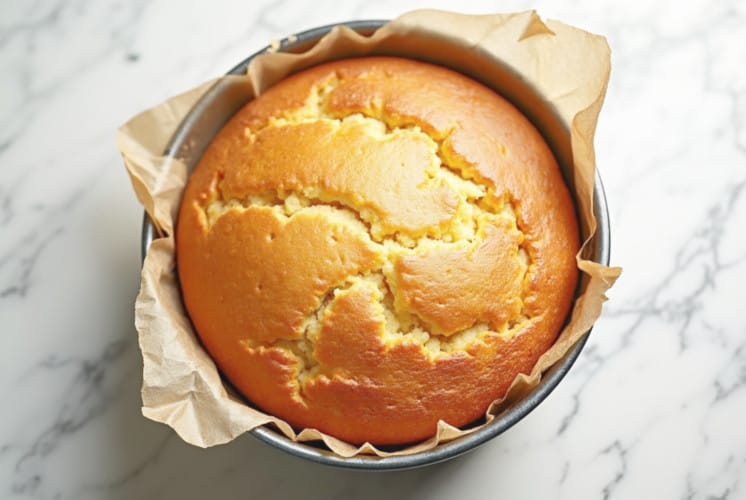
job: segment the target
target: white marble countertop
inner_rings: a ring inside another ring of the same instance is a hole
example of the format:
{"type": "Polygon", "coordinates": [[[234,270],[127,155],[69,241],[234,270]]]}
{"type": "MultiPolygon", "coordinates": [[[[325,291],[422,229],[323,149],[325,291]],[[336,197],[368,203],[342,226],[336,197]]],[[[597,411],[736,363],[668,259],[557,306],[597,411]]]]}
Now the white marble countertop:
{"type": "Polygon", "coordinates": [[[433,498],[594,498],[746,499],[746,293],[741,289],[746,273],[746,11],[740,0],[674,2],[566,0],[481,2],[391,1],[384,2],[278,1],[5,1],[0,3],[0,325],[3,341],[0,367],[0,497],[52,499],[147,498],[433,498]],[[597,134],[597,156],[612,212],[612,262],[626,268],[584,352],[567,377],[539,408],[503,435],[466,456],[429,468],[380,475],[318,466],[284,454],[248,436],[207,451],[184,444],[171,430],[140,415],[141,362],[133,324],[133,304],[139,282],[139,240],[141,215],[114,143],[116,128],[134,113],[224,71],[271,40],[318,25],[353,19],[389,18],[418,6],[475,12],[538,9],[539,13],[607,36],[614,53],[612,78],[597,134]]]}

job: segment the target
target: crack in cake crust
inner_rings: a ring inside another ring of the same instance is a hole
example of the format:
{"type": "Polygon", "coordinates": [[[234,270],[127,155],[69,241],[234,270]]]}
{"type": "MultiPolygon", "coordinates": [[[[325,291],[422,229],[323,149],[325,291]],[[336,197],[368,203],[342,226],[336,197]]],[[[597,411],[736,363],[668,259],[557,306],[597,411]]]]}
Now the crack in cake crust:
{"type": "Polygon", "coordinates": [[[350,277],[328,289],[316,308],[303,321],[302,335],[298,338],[262,342],[246,339],[240,343],[246,350],[280,348],[297,359],[296,376],[299,400],[303,400],[303,386],[309,380],[317,377],[338,375],[320,364],[314,353],[324,314],[339,292],[346,290],[359,280],[371,280],[379,291],[379,303],[384,315],[385,332],[381,340],[387,347],[410,343],[425,347],[423,351],[432,362],[455,352],[461,352],[493,335],[508,337],[514,335],[532,319],[524,306],[528,298],[527,289],[535,267],[533,256],[520,220],[518,203],[507,193],[497,196],[490,182],[478,176],[465,161],[445,146],[453,127],[440,135],[415,119],[389,116],[380,105],[360,113],[347,114],[343,111],[329,109],[329,99],[341,80],[336,75],[323,84],[313,86],[304,106],[269,119],[265,125],[255,130],[244,129],[244,138],[253,144],[265,130],[323,122],[337,131],[347,126],[364,126],[373,140],[384,141],[401,134],[415,136],[427,142],[432,155],[432,163],[425,171],[427,179],[418,189],[428,189],[435,185],[445,186],[458,197],[453,216],[444,224],[429,228],[421,235],[403,230],[387,231],[375,210],[328,191],[319,186],[306,186],[301,189],[275,189],[252,193],[242,197],[225,196],[222,187],[223,180],[221,172],[214,178],[211,195],[200,207],[203,212],[207,232],[226,212],[244,211],[257,206],[270,207],[278,218],[291,218],[305,211],[326,207],[370,236],[371,240],[383,250],[385,264],[374,272],[350,277]],[[486,228],[500,218],[520,234],[515,257],[521,267],[520,313],[496,326],[478,320],[471,326],[446,335],[438,332],[424,319],[401,303],[396,283],[393,278],[392,261],[395,257],[446,248],[464,248],[471,252],[484,240],[486,228]]]}

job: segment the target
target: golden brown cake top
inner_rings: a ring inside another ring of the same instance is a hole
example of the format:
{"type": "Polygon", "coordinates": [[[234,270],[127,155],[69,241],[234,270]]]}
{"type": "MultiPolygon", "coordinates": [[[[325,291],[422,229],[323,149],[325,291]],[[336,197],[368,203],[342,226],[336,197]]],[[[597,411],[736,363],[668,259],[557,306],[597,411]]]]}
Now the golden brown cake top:
{"type": "Polygon", "coordinates": [[[203,343],[231,382],[255,404],[299,427],[314,427],[351,442],[404,443],[433,435],[438,418],[460,427],[481,416],[490,402],[501,396],[519,372],[527,372],[557,336],[572,299],[577,275],[578,232],[572,202],[550,150],[529,121],[508,102],[484,86],[448,69],[410,60],[380,57],[334,61],[289,77],[241,109],[209,145],[185,190],[177,228],[178,267],[185,303],[203,343]]]}

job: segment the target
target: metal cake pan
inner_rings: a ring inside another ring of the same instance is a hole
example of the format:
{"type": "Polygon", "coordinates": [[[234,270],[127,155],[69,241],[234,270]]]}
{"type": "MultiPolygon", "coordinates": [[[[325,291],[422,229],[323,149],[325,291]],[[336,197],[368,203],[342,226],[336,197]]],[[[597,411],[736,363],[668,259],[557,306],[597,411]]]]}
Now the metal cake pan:
{"type": "MultiPolygon", "coordinates": [[[[349,468],[371,470],[399,470],[433,464],[455,457],[473,449],[506,431],[540,404],[554,389],[568,372],[580,354],[590,334],[590,329],[566,355],[545,372],[539,384],[522,399],[503,411],[489,424],[477,431],[427,451],[405,456],[380,457],[367,455],[345,458],[337,455],[320,446],[294,442],[270,427],[260,427],[250,431],[253,436],[290,454],[323,464],[349,468]]],[[[173,137],[165,154],[185,160],[191,171],[214,135],[224,124],[246,101],[245,93],[235,81],[222,80],[207,92],[186,117],[173,137]]],[[[509,72],[474,51],[461,54],[447,47],[447,61],[419,56],[417,49],[422,46],[407,40],[400,50],[395,48],[383,49],[385,53],[427,60],[451,67],[483,82],[484,70],[502,71],[502,77],[511,78],[509,72]]],[[[561,166],[566,166],[571,159],[569,155],[569,131],[550,113],[537,116],[535,110],[499,89],[495,89],[506,97],[532,120],[555,152],[561,166]]],[[[586,258],[608,266],[610,255],[609,218],[605,194],[601,179],[597,172],[595,179],[593,207],[597,222],[597,230],[586,258]]],[[[300,52],[307,49],[336,26],[343,25],[367,35],[387,22],[382,20],[363,20],[322,26],[289,37],[280,41],[278,50],[286,52],[300,52]]],[[[151,243],[158,236],[146,213],[142,228],[141,251],[143,260],[151,243]]],[[[243,74],[252,59],[270,49],[266,47],[241,62],[227,73],[234,75],[243,74]]]]}

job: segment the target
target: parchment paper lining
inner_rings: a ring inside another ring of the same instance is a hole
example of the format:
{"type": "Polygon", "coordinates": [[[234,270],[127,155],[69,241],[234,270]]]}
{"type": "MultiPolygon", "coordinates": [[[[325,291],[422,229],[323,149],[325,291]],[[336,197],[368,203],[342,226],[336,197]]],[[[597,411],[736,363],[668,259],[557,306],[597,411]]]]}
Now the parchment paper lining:
{"type": "MultiPolygon", "coordinates": [[[[321,440],[335,453],[346,458],[362,453],[382,456],[414,454],[475,431],[488,423],[512,401],[516,401],[538,384],[542,372],[564,356],[600,315],[606,292],[622,271],[580,258],[588,249],[580,250],[577,267],[585,273],[585,288],[575,302],[571,317],[554,346],[541,357],[530,374],[516,377],[504,400],[494,402],[486,412],[485,424],[462,431],[440,421],[435,437],[395,451],[381,451],[367,443],[358,447],[309,428],[297,433],[283,421],[254,409],[224,385],[215,366],[202,347],[183,308],[175,272],[173,231],[180,195],[188,175],[184,161],[164,155],[168,143],[187,113],[216,81],[211,81],[135,116],[119,129],[117,141],[137,196],[162,236],[152,243],[143,266],[141,289],[136,301],[136,325],[144,361],[142,396],[145,417],[170,425],[186,442],[204,447],[225,443],[256,427],[271,423],[289,438],[297,441],[321,440]]],[[[454,55],[465,48],[498,61],[501,67],[545,99],[545,111],[552,112],[571,133],[567,146],[571,148],[571,182],[576,193],[576,202],[586,247],[597,227],[592,208],[595,165],[593,138],[610,71],[609,50],[604,38],[554,21],[543,21],[533,12],[477,16],[427,10],[405,13],[366,38],[347,28],[336,28],[304,54],[268,53],[253,59],[245,76],[224,77],[245,79],[250,93],[256,95],[294,71],[331,59],[376,53],[412,56],[453,66],[454,55]],[[429,38],[429,44],[413,43],[413,38],[429,38]]],[[[527,98],[518,91],[506,96],[518,105],[536,106],[536,99],[520,101],[527,98]]]]}

